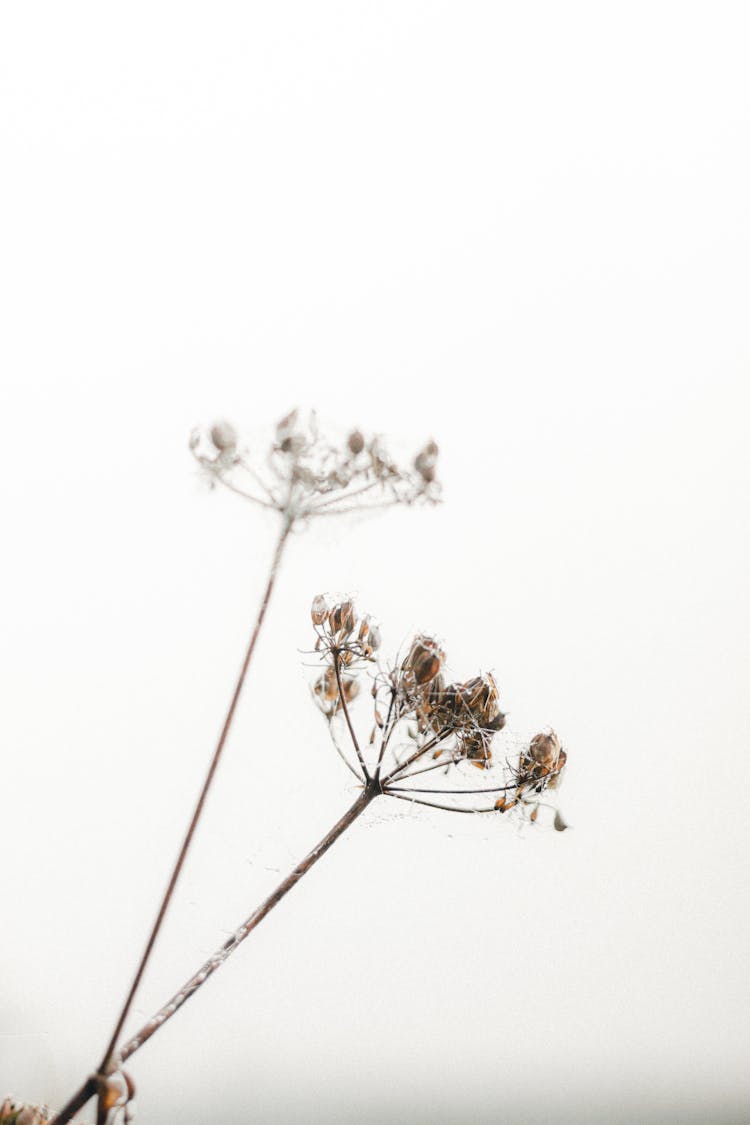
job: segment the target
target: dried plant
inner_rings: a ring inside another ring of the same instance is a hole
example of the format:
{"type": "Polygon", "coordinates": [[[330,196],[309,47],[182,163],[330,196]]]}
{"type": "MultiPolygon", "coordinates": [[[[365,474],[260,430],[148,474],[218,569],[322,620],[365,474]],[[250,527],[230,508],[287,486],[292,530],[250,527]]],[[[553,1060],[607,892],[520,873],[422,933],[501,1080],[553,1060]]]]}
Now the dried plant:
{"type": "MultiPolygon", "coordinates": [[[[294,412],[279,423],[272,446],[258,464],[240,444],[233,428],[224,422],[191,439],[192,452],[211,481],[281,515],[281,527],[260,608],[210,767],[138,969],[102,1061],[53,1121],[64,1125],[94,1096],[97,1100],[97,1125],[126,1125],[132,1118],[135,1085],[123,1065],[171,1019],[372,802],[381,797],[448,812],[520,817],[535,824],[542,809],[551,809],[555,830],[566,828],[560,813],[542,797],[556,789],[568,757],[554,731],[539,732],[515,755],[504,741],[505,716],[493,674],[483,672],[463,681],[448,681],[445,650],[435,637],[420,632],[391,664],[380,662],[381,632],[371,615],[359,615],[351,599],[316,595],[311,610],[319,672],[311,686],[313,699],[326,720],[333,743],[360,790],[354,803],[299,864],[168,1001],[129,1039],[120,1045],[120,1035],[170,900],[227,737],[288,536],[296,525],[319,515],[331,515],[364,507],[437,500],[435,473],[437,448],[432,441],[423,447],[408,470],[398,469],[377,439],[353,431],[340,447],[321,438],[313,415],[302,425],[294,412]],[[352,712],[365,680],[369,684],[373,715],[366,738],[359,736],[352,712]]],[[[15,1106],[7,1100],[0,1109],[0,1125],[41,1125],[48,1120],[45,1108],[15,1106]]]]}
{"type": "Polygon", "coordinates": [[[443,811],[469,814],[518,815],[535,824],[541,808],[551,809],[555,829],[562,832],[566,826],[559,812],[541,798],[556,789],[568,758],[554,731],[540,732],[514,757],[495,744],[506,723],[494,676],[480,673],[463,682],[445,683],[445,651],[434,637],[418,633],[404,655],[391,664],[379,664],[380,632],[370,615],[359,616],[351,599],[335,600],[318,594],[312,602],[311,615],[316,638],[315,651],[323,666],[312,685],[312,696],[327,721],[334,746],[361,789],[352,806],[284,880],[189,979],[120,1049],[111,1066],[132,1095],[133,1083],[120,1068],[192,998],[270,912],[376,798],[384,797],[443,811]],[[360,680],[369,671],[374,720],[365,741],[357,735],[350,706],[361,693],[360,680]],[[414,781],[429,772],[434,776],[429,785],[414,781]],[[481,784],[474,780],[478,769],[482,774],[481,784]]]}
{"type": "Polygon", "coordinates": [[[353,430],[338,444],[321,432],[314,412],[303,418],[296,409],[279,421],[272,441],[255,452],[242,443],[234,427],[223,420],[204,432],[196,429],[190,437],[190,450],[212,486],[220,485],[253,504],[278,512],[280,528],[261,600],[241,667],[206,775],[136,972],[99,1066],[54,1120],[63,1125],[95,1094],[98,1100],[98,1119],[103,1122],[130,1102],[133,1092],[122,1094],[117,1075],[117,1046],[170,903],[218,767],[263,624],[286,545],[293,530],[315,518],[404,504],[435,503],[441,492],[436,479],[437,445],[431,440],[418,450],[410,466],[399,466],[389,454],[380,437],[353,430]]]}
{"type": "Polygon", "coordinates": [[[16,1103],[11,1098],[5,1098],[0,1107],[0,1125],[46,1125],[49,1120],[47,1106],[35,1106],[16,1103]]]}

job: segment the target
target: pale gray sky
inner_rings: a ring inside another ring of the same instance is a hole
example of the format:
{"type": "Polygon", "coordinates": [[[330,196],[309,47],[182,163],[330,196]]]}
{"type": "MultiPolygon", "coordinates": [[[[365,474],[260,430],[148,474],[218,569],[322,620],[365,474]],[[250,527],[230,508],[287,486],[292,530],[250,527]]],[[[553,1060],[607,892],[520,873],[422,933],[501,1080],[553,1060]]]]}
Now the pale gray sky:
{"type": "Polygon", "coordinates": [[[254,432],[296,404],[316,406],[327,419],[392,433],[406,449],[433,435],[442,447],[443,507],[313,527],[293,542],[216,788],[131,1024],[135,1027],[249,911],[352,801],[352,788],[309,698],[300,650],[310,645],[308,601],[320,589],[349,589],[382,621],[385,652],[416,627],[440,632],[457,675],[493,667],[512,721],[520,731],[555,725],[570,753],[561,802],[573,830],[563,835],[379,805],[315,869],[204,990],[132,1061],[141,1121],[400,1122],[744,1121],[750,1115],[747,783],[750,734],[747,461],[750,273],[748,15],[744,4],[402,3],[5,4],[0,19],[2,453],[3,915],[0,940],[0,1092],[59,1105],[97,1061],[112,1027],[217,733],[273,546],[273,520],[200,487],[186,448],[191,426],[225,416],[254,432]]]}

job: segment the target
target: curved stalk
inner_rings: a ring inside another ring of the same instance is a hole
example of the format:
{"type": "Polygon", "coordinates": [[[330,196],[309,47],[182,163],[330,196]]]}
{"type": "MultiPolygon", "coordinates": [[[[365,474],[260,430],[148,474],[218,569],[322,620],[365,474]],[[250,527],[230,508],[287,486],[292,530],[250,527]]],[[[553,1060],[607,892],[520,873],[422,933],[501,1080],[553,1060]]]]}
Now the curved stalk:
{"type": "Polygon", "coordinates": [[[264,901],[234,932],[231,936],[171,998],[147,1022],[134,1036],[125,1043],[119,1054],[122,1063],[130,1057],[194,995],[205,982],[228,958],[253,930],[325,853],[379,793],[379,789],[371,784],[363,790],[350,808],[319,842],[264,901]]]}
{"type": "Polygon", "coordinates": [[[291,529],[291,523],[285,519],[276,546],[263,596],[236,684],[208,770],[178,855],[130,989],[119,1015],[99,1069],[102,1073],[106,1071],[148,962],[172,897],[198,824],[230,730],[238,702],[266,613],[286,542],[291,529]]]}

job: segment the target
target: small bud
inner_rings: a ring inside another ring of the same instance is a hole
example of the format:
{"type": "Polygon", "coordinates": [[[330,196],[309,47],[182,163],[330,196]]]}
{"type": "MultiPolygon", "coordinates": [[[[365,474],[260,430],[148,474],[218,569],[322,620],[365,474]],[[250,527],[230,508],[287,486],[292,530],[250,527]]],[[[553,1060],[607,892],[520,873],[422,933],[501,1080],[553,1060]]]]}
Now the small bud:
{"type": "Polygon", "coordinates": [[[561,832],[565,831],[569,827],[560,813],[559,810],[556,810],[554,820],[554,827],[556,831],[561,832]]]}
{"type": "Polygon", "coordinates": [[[363,434],[358,430],[354,430],[349,435],[347,441],[347,445],[350,452],[355,456],[361,453],[365,446],[365,440],[363,434]]]}
{"type": "Polygon", "coordinates": [[[235,429],[228,423],[223,421],[217,423],[212,426],[210,433],[211,440],[216,449],[221,453],[233,453],[237,445],[237,435],[235,429]]]}
{"type": "Polygon", "coordinates": [[[328,615],[328,609],[324,595],[317,595],[313,600],[311,608],[311,616],[313,625],[318,626],[324,623],[328,615]]]}

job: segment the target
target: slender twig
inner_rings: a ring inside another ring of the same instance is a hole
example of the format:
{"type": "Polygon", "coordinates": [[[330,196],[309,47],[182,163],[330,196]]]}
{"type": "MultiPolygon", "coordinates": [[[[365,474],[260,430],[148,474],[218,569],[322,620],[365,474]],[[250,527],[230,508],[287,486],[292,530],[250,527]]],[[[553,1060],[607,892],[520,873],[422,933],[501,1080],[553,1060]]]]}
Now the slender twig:
{"type": "Polygon", "coordinates": [[[119,1015],[99,1069],[104,1073],[110,1061],[149,959],[175,889],[223,751],[271,596],[285,545],[291,529],[291,523],[285,519],[277,541],[265,589],[237,681],[209,767],[174,867],[130,989],[119,1015]]]}
{"type": "MultiPolygon", "coordinates": [[[[252,914],[237,928],[231,936],[141,1029],[125,1043],[120,1052],[120,1061],[125,1062],[184,1004],[227,959],[250,933],[312,867],[364,810],[379,793],[379,788],[368,784],[348,811],[252,914]]],[[[54,1125],[62,1125],[62,1120],[56,1120],[54,1125]]]]}
{"type": "MultiPolygon", "coordinates": [[[[403,774],[395,778],[400,784],[409,779],[415,778],[423,774],[439,769],[447,770],[452,765],[457,764],[457,760],[452,758],[436,760],[430,765],[408,773],[403,774]]],[[[392,777],[396,777],[393,773],[392,777]]]]}
{"type": "Polygon", "coordinates": [[[376,779],[380,777],[381,769],[384,756],[389,742],[393,727],[391,727],[391,718],[397,696],[397,692],[394,686],[391,686],[391,696],[385,723],[384,727],[381,733],[381,742],[375,774],[376,779]]]}
{"type": "Polygon", "coordinates": [[[230,491],[258,505],[268,509],[278,510],[278,505],[264,500],[247,492],[227,479],[225,475],[217,473],[210,479],[217,480],[230,491]]]}
{"type": "Polygon", "coordinates": [[[455,805],[447,805],[423,800],[405,795],[392,790],[385,790],[385,795],[394,797],[394,799],[404,800],[411,804],[421,805],[427,807],[447,811],[471,814],[488,813],[493,812],[497,814],[498,810],[494,806],[478,808],[465,808],[455,805]]]}
{"type": "Polygon", "coordinates": [[[444,727],[440,732],[425,744],[417,749],[412,755],[394,769],[386,778],[383,783],[385,785],[396,777],[446,737],[450,732],[450,727],[444,727]]]}
{"type": "Polygon", "coordinates": [[[473,795],[487,793],[495,793],[518,789],[518,783],[508,785],[496,787],[486,787],[459,789],[429,788],[419,788],[415,787],[403,788],[387,787],[386,791],[388,794],[405,793],[433,794],[456,795],[473,795]]]}
{"type": "Polygon", "coordinates": [[[350,771],[357,779],[361,784],[365,779],[358,772],[354,766],[346,756],[343,749],[340,745],[337,738],[332,723],[329,727],[329,731],[333,745],[339,756],[350,771]]]}
{"type": "Polygon", "coordinates": [[[379,479],[375,479],[363,486],[355,490],[348,492],[344,491],[335,496],[320,501],[313,506],[312,511],[318,512],[327,507],[338,502],[343,501],[347,502],[369,491],[378,484],[381,483],[379,479]]]}
{"type": "Polygon", "coordinates": [[[339,652],[335,649],[333,653],[334,659],[334,667],[338,690],[339,698],[353,744],[365,779],[369,780],[370,776],[366,766],[365,761],[354,730],[344,694],[340,670],[340,665],[339,652]]]}

